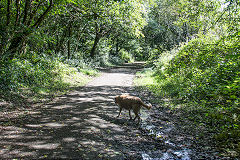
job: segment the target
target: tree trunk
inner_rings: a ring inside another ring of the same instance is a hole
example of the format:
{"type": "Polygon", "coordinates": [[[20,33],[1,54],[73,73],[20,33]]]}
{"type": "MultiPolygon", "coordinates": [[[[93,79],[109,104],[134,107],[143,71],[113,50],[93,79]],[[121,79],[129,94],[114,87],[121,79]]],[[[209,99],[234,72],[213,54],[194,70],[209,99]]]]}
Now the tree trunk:
{"type": "Polygon", "coordinates": [[[16,15],[15,26],[16,28],[19,23],[20,9],[20,0],[16,0],[16,4],[15,2],[16,8],[16,15]]]}
{"type": "Polygon", "coordinates": [[[96,55],[95,51],[97,47],[97,45],[100,40],[100,35],[98,34],[96,34],[96,37],[95,37],[93,46],[91,50],[90,55],[92,58],[95,57],[95,53],[96,55]]]}
{"type": "Polygon", "coordinates": [[[8,56],[9,55],[8,57],[11,59],[13,59],[15,54],[17,53],[17,51],[21,46],[25,39],[25,38],[30,34],[25,32],[23,33],[22,33],[15,37],[11,40],[10,45],[7,51],[8,56]]]}
{"type": "MultiPolygon", "coordinates": [[[[27,37],[31,34],[33,29],[37,28],[42,22],[50,10],[52,9],[53,5],[53,1],[51,0],[50,1],[49,5],[45,11],[37,20],[34,25],[33,24],[27,32],[26,30],[16,34],[14,38],[10,41],[10,45],[8,49],[7,48],[7,53],[10,59],[13,59],[15,54],[16,54],[19,47],[21,47],[24,42],[26,38],[27,37]]],[[[22,23],[25,24],[27,19],[29,9],[30,5],[30,1],[26,1],[25,5],[23,21],[22,23]]]]}
{"type": "Polygon", "coordinates": [[[69,22],[68,33],[68,44],[67,42],[68,49],[68,54],[67,58],[70,59],[71,53],[70,54],[71,50],[71,40],[70,42],[71,34],[71,22],[69,22]]]}
{"type": "Polygon", "coordinates": [[[188,39],[189,35],[188,30],[188,26],[186,22],[183,24],[183,40],[185,43],[188,39]]]}
{"type": "Polygon", "coordinates": [[[28,0],[26,0],[25,3],[24,15],[22,23],[22,24],[26,25],[25,24],[27,20],[28,14],[30,7],[30,1],[28,0]]]}
{"type": "Polygon", "coordinates": [[[11,1],[9,0],[7,2],[7,17],[6,26],[8,26],[10,22],[10,9],[11,1]]]}
{"type": "Polygon", "coordinates": [[[120,50],[119,47],[119,39],[117,37],[116,44],[116,50],[115,55],[119,55],[118,54],[120,50]]]}
{"type": "Polygon", "coordinates": [[[53,2],[54,1],[50,0],[50,3],[48,7],[45,11],[37,20],[33,26],[34,27],[36,28],[41,24],[45,17],[48,13],[53,7],[53,2]]]}
{"type": "Polygon", "coordinates": [[[66,27],[63,32],[62,34],[63,35],[59,37],[61,38],[57,37],[59,38],[57,39],[61,39],[57,41],[56,47],[55,51],[56,49],[55,53],[59,53],[64,42],[67,35],[67,32],[68,28],[66,27]]]}

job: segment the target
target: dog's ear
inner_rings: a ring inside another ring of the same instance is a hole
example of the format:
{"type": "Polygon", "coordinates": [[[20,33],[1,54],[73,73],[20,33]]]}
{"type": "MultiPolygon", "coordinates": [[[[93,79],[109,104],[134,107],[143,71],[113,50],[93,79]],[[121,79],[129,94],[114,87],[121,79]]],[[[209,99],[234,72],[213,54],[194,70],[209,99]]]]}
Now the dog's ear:
{"type": "Polygon", "coordinates": [[[117,96],[115,96],[114,99],[115,103],[117,103],[118,99],[119,101],[120,95],[117,96]]]}

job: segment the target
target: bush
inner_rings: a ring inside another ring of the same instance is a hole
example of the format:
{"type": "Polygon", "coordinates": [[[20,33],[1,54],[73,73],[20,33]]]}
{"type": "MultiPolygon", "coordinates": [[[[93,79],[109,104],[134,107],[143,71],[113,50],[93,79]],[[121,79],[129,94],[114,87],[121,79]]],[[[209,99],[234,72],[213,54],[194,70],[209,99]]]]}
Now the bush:
{"type": "Polygon", "coordinates": [[[23,87],[28,87],[32,86],[33,87],[42,86],[47,87],[51,87],[51,85],[56,79],[60,79],[60,76],[57,71],[58,69],[58,64],[56,60],[46,59],[37,55],[33,54],[34,55],[29,55],[26,57],[21,57],[10,60],[1,60],[0,75],[1,89],[6,90],[16,91],[18,88],[23,87]]]}
{"type": "Polygon", "coordinates": [[[230,36],[219,39],[211,35],[207,35],[195,39],[175,50],[161,54],[158,60],[154,62],[154,70],[151,76],[154,77],[155,81],[149,85],[144,84],[158,96],[163,97],[168,97],[171,99],[175,99],[182,100],[185,111],[190,113],[197,113],[201,119],[195,119],[194,121],[204,122],[210,126],[208,127],[216,131],[215,138],[221,145],[237,150],[238,146],[232,144],[239,144],[240,140],[239,138],[240,128],[240,110],[239,106],[240,98],[240,54],[239,56],[240,46],[239,39],[230,36]]]}
{"type": "Polygon", "coordinates": [[[190,99],[194,99],[196,101],[207,100],[209,104],[216,104],[221,105],[224,107],[229,106],[227,107],[235,106],[236,103],[239,103],[239,80],[240,70],[239,72],[240,65],[239,54],[237,54],[239,51],[240,45],[236,39],[231,39],[227,43],[222,40],[210,40],[205,37],[194,40],[180,49],[178,53],[166,68],[165,73],[177,79],[179,77],[183,78],[184,85],[182,86],[188,87],[183,89],[184,93],[179,92],[181,95],[190,99]]]}
{"type": "Polygon", "coordinates": [[[76,65],[78,60],[72,60],[68,61],[68,64],[64,63],[58,58],[54,58],[43,55],[38,55],[33,53],[29,53],[22,56],[20,56],[11,60],[5,59],[1,59],[0,64],[0,90],[1,98],[5,99],[9,99],[8,96],[13,93],[20,94],[28,94],[27,98],[31,95],[39,97],[49,95],[53,95],[60,92],[64,92],[68,89],[70,85],[82,85],[90,79],[84,75],[97,76],[97,71],[89,68],[82,68],[81,65],[76,65]],[[70,64],[76,67],[71,67],[70,64]]]}
{"type": "Polygon", "coordinates": [[[134,61],[133,57],[130,53],[123,49],[120,50],[121,59],[127,62],[133,62],[134,61]]]}

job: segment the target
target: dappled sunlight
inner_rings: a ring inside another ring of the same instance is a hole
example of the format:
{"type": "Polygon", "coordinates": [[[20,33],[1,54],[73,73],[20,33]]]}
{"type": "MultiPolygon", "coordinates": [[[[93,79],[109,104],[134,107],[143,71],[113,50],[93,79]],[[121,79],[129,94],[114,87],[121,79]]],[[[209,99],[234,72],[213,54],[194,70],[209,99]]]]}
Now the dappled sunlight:
{"type": "Polygon", "coordinates": [[[106,77],[102,79],[100,77],[85,87],[78,87],[71,93],[57,97],[51,102],[40,108],[36,108],[34,114],[17,119],[12,119],[8,126],[1,128],[1,138],[0,142],[2,147],[0,154],[0,157],[5,158],[22,158],[67,158],[71,157],[80,158],[107,158],[116,159],[113,157],[123,157],[129,154],[125,142],[129,143],[130,147],[141,146],[141,143],[148,143],[146,139],[139,141],[134,140],[139,131],[135,129],[135,123],[128,120],[129,119],[127,112],[123,111],[123,115],[118,119],[116,117],[119,110],[113,99],[117,95],[124,93],[131,93],[133,89],[131,85],[134,74],[128,73],[127,70],[123,73],[111,73],[107,77],[113,80],[106,82],[106,77]],[[123,85],[113,85],[120,83],[123,85]],[[129,134],[126,138],[126,133],[129,134]]]}
{"type": "Polygon", "coordinates": [[[76,138],[70,137],[65,137],[67,138],[63,138],[64,143],[65,142],[69,142],[70,143],[76,141],[76,138]]]}
{"type": "Polygon", "coordinates": [[[97,83],[91,83],[90,81],[89,86],[112,86],[112,84],[116,84],[114,85],[117,86],[122,87],[123,85],[121,84],[124,84],[125,87],[131,87],[132,85],[132,79],[133,79],[135,75],[133,74],[129,74],[129,72],[127,73],[112,73],[104,74],[107,76],[102,76],[97,78],[97,82],[99,83],[95,84],[97,83]],[[108,83],[106,83],[106,78],[108,81],[108,83]]]}
{"type": "Polygon", "coordinates": [[[125,131],[121,129],[120,126],[105,120],[100,117],[94,116],[96,117],[93,117],[88,120],[85,121],[93,126],[96,126],[97,128],[104,129],[110,129],[116,131],[125,131]]]}
{"type": "Polygon", "coordinates": [[[58,143],[47,143],[43,141],[39,141],[35,142],[29,146],[30,148],[37,149],[44,149],[49,150],[56,149],[61,145],[58,143]]]}
{"type": "MultiPolygon", "coordinates": [[[[1,130],[1,143],[3,147],[0,152],[0,156],[4,158],[7,155],[12,158],[29,157],[33,157],[37,158],[41,157],[50,158],[57,157],[61,158],[72,157],[82,157],[87,156],[88,158],[90,152],[93,157],[100,157],[105,156],[113,158],[121,153],[120,149],[115,148],[113,144],[117,143],[119,137],[125,133],[125,129],[121,126],[125,122],[117,122],[115,117],[117,116],[118,108],[114,103],[113,98],[124,90],[130,90],[126,87],[112,86],[91,86],[87,87],[78,88],[74,93],[58,97],[52,102],[46,105],[45,107],[36,109],[35,113],[31,116],[20,119],[13,120],[14,127],[4,127],[1,130]],[[113,135],[117,137],[112,137],[111,132],[117,133],[120,136],[113,135]],[[108,137],[103,137],[102,133],[109,135],[108,137]],[[69,153],[70,149],[74,154],[69,153]]],[[[119,138],[119,143],[124,143],[120,140],[119,138]]],[[[125,119],[128,120],[127,114],[125,119]]],[[[124,116],[120,119],[124,120],[124,116]]]]}
{"type": "Polygon", "coordinates": [[[61,128],[67,125],[63,124],[65,123],[59,124],[61,123],[55,123],[52,122],[44,124],[44,126],[52,128],[61,128]]]}
{"type": "MultiPolygon", "coordinates": [[[[84,159],[130,159],[133,157],[138,159],[150,157],[153,155],[158,155],[163,158],[177,156],[187,158],[191,151],[185,147],[181,148],[180,143],[185,137],[179,136],[175,138],[179,144],[171,141],[169,134],[175,126],[165,119],[156,122],[152,120],[153,125],[146,122],[149,118],[151,110],[150,111],[142,109],[141,114],[142,122],[139,126],[136,122],[129,120],[129,115],[127,110],[123,110],[121,116],[117,118],[119,110],[118,106],[114,103],[114,97],[121,94],[135,94],[133,86],[131,87],[134,74],[128,73],[126,68],[123,74],[113,72],[109,75],[105,72],[105,77],[99,77],[86,86],[76,88],[71,93],[57,97],[51,102],[36,109],[29,116],[13,119],[0,129],[1,134],[0,139],[1,146],[0,157],[5,158],[25,158],[30,159],[45,158],[49,159],[56,158],[65,159],[69,158],[84,159]],[[112,77],[108,81],[106,77],[112,77]],[[122,78],[128,75],[128,78],[122,78]],[[159,123],[158,125],[153,123],[159,123]]],[[[154,113],[161,118],[161,113],[154,113]]]]}
{"type": "Polygon", "coordinates": [[[72,106],[68,105],[62,105],[58,106],[52,107],[54,109],[61,109],[72,108],[72,106]]]}

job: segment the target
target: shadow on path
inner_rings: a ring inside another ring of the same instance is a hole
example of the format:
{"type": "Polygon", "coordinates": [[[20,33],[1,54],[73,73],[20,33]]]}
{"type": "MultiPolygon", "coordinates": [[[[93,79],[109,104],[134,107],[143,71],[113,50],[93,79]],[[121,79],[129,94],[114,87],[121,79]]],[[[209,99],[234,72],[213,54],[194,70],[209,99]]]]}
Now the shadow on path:
{"type": "Polygon", "coordinates": [[[54,101],[34,110],[34,113],[24,117],[20,117],[7,122],[5,126],[1,126],[0,133],[0,158],[50,158],[105,159],[132,159],[141,158],[139,153],[143,151],[146,146],[150,149],[156,149],[156,146],[161,146],[141,134],[135,122],[128,121],[128,117],[127,112],[124,112],[122,117],[117,119],[118,108],[113,101],[113,97],[122,93],[130,93],[134,94],[134,90],[131,86],[135,71],[142,67],[129,65],[129,66],[105,70],[102,76],[89,83],[87,86],[77,88],[71,93],[57,97],[54,101]]]}

